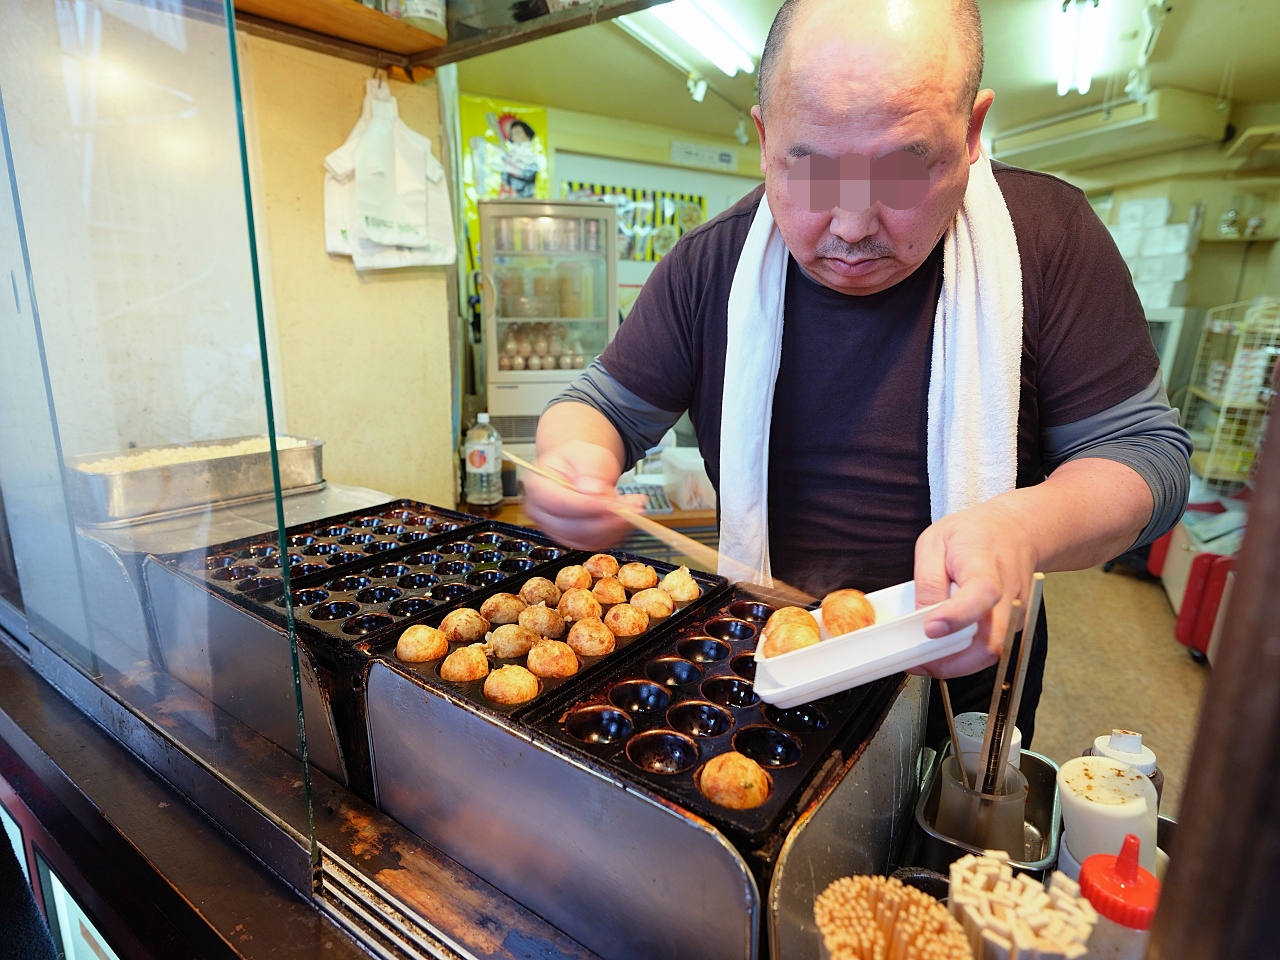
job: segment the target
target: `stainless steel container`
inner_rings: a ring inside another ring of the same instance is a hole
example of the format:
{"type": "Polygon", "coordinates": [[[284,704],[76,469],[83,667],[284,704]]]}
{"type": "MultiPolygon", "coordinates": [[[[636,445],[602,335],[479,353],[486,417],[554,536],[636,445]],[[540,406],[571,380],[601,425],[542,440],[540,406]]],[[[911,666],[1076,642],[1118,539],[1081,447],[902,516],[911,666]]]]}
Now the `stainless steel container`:
{"type": "MultiPolygon", "coordinates": [[[[297,756],[298,746],[297,706],[292,679],[292,661],[289,638],[282,630],[221,598],[164,563],[149,557],[143,565],[147,591],[151,603],[157,643],[165,670],[201,696],[273,743],[297,756]]],[[[298,657],[309,761],[340,783],[347,783],[347,772],[336,731],[330,697],[312,653],[299,643],[298,657]]]]}
{"type": "MultiPolygon", "coordinates": [[[[1016,870],[1041,877],[1055,866],[1060,839],[1061,818],[1056,779],[1058,767],[1050,758],[1024,749],[1021,753],[1020,769],[1028,784],[1022,857],[1010,862],[1016,870]]],[[[941,761],[948,753],[930,758],[925,771],[925,779],[915,813],[916,827],[920,833],[919,850],[908,859],[913,865],[922,866],[946,874],[951,863],[966,854],[982,855],[982,849],[954,840],[939,833],[934,827],[941,787],[941,761]]]]}
{"type": "MultiPolygon", "coordinates": [[[[275,492],[270,451],[232,456],[214,456],[214,448],[258,438],[242,437],[198,443],[139,448],[115,454],[88,455],[67,459],[67,471],[78,522],[88,524],[115,524],[178,515],[190,511],[269,497],[275,492]],[[101,472],[85,470],[86,465],[110,457],[180,449],[185,451],[210,448],[210,458],[136,469],[101,472]]],[[[282,437],[303,440],[303,445],[278,450],[281,490],[313,489],[322,482],[322,440],[282,437]]]]}
{"type": "Polygon", "coordinates": [[[793,825],[775,836],[769,849],[744,854],[705,820],[602,765],[574,755],[555,742],[419,680],[388,662],[372,661],[366,679],[370,747],[378,806],[419,836],[607,960],[751,960],[761,954],[765,911],[760,884],[778,864],[768,906],[775,958],[813,956],[812,887],[815,878],[884,870],[907,828],[918,781],[925,684],[905,678],[866,737],[847,751],[834,751],[793,825]]]}

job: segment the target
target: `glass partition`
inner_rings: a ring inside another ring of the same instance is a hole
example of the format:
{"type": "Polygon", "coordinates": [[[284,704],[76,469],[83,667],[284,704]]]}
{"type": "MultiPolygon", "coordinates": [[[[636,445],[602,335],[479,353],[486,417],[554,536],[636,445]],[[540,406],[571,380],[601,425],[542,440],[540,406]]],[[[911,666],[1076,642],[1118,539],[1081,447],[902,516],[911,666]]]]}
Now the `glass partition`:
{"type": "Polygon", "coordinates": [[[324,485],[321,442],[288,434],[287,425],[273,419],[245,184],[233,49],[222,3],[101,0],[0,0],[0,479],[5,531],[0,540],[0,613],[23,618],[31,635],[80,669],[147,723],[247,793],[308,843],[308,777],[296,759],[308,755],[321,772],[345,783],[347,774],[321,669],[294,641],[289,580],[333,569],[332,555],[309,551],[317,538],[286,543],[282,528],[368,506],[324,485]]]}

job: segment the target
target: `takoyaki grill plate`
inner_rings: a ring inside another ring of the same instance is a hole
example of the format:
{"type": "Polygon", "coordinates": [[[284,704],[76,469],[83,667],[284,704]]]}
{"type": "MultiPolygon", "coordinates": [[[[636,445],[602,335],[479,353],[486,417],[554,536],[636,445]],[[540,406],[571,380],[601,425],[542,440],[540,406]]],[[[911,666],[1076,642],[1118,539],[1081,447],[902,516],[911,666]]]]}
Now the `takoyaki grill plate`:
{"type": "MultiPolygon", "coordinates": [[[[461,683],[445,680],[438,674],[443,659],[413,664],[399,660],[394,653],[400,636],[413,622],[438,627],[450,610],[441,609],[398,625],[361,645],[375,658],[386,660],[433,686],[445,689],[461,699],[502,715],[520,716],[563,694],[570,695],[632,650],[655,643],[672,630],[678,630],[691,614],[709,599],[713,600],[728,589],[727,581],[722,577],[691,570],[692,575],[702,590],[702,595],[694,601],[676,604],[673,614],[660,620],[653,620],[643,633],[632,637],[617,637],[614,651],[601,657],[579,657],[579,671],[570,677],[540,679],[538,696],[519,704],[503,704],[489,700],[483,693],[483,680],[461,683]]],[[[554,581],[557,572],[567,566],[580,563],[590,555],[579,552],[565,558],[547,570],[533,569],[526,574],[467,597],[450,608],[468,607],[479,610],[485,599],[497,592],[518,593],[526,581],[539,575],[554,581]]],[[[643,562],[653,567],[660,577],[676,569],[674,565],[609,550],[620,563],[643,562]]],[[[505,660],[489,657],[490,672],[507,665],[527,666],[526,657],[505,660]]],[[[452,643],[449,653],[468,644],[452,643]]]]}
{"type": "MultiPolygon", "coordinates": [[[[412,553],[419,542],[433,541],[483,522],[484,518],[405,499],[403,499],[287,528],[284,534],[289,550],[287,557],[291,583],[296,590],[299,583],[331,578],[384,559],[412,553]]],[[[255,606],[252,599],[273,588],[280,593],[283,566],[276,531],[156,558],[240,605],[255,606]]]]}
{"type": "Polygon", "coordinates": [[[859,731],[859,719],[869,713],[863,706],[879,687],[872,684],[785,710],[763,703],[753,690],[757,634],[775,607],[739,586],[726,598],[699,607],[656,647],[632,657],[578,698],[563,700],[529,716],[528,724],[553,740],[709,820],[748,848],[760,847],[794,816],[838,747],[859,731]],[[700,793],[697,781],[707,760],[734,749],[759,763],[771,780],[769,799],[755,809],[737,810],[719,806],[700,793]]]}

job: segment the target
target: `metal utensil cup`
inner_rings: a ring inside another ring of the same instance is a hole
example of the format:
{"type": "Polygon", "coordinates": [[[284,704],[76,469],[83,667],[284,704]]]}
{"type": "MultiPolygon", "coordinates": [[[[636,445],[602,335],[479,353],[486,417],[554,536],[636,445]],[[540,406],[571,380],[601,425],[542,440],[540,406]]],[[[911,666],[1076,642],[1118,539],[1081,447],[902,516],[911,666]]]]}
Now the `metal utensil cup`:
{"type": "Polygon", "coordinates": [[[994,793],[988,794],[967,786],[957,757],[953,754],[944,759],[941,770],[941,790],[935,822],[935,830],[949,838],[984,849],[1005,850],[1011,857],[1020,858],[1024,846],[1024,825],[1028,787],[1026,779],[1018,768],[1007,764],[994,793]]]}

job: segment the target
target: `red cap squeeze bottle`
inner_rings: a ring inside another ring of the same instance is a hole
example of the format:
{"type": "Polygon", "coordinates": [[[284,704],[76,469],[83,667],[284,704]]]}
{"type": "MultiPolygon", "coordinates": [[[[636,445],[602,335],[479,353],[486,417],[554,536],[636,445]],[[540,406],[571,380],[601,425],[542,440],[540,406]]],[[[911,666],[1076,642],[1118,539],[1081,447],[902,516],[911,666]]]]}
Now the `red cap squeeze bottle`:
{"type": "Polygon", "coordinates": [[[1079,880],[1081,895],[1088,899],[1099,915],[1099,921],[1089,942],[1090,957],[1108,960],[1142,960],[1145,954],[1151,925],[1160,896],[1161,882],[1139,865],[1140,839],[1132,834],[1127,834],[1118,855],[1099,854],[1088,857],[1082,865],[1079,880]]]}

